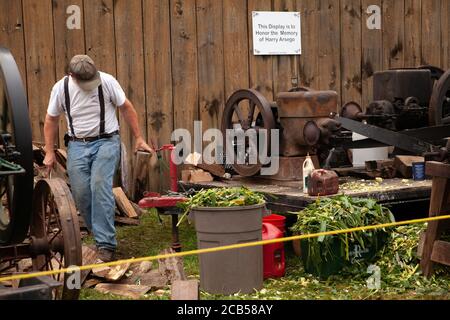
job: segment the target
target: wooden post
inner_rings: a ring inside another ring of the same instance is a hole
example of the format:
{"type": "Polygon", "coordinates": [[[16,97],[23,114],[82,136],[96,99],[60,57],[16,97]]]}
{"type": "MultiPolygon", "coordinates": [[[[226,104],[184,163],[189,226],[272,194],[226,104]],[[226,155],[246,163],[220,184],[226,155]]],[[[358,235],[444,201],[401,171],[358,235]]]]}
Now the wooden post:
{"type": "MultiPolygon", "coordinates": [[[[430,277],[433,272],[433,267],[434,263],[439,263],[447,265],[450,265],[450,243],[448,242],[438,241],[441,235],[447,225],[446,221],[435,221],[429,223],[425,236],[422,255],[421,266],[422,272],[426,277],[430,277]]],[[[434,162],[428,162],[426,168],[426,174],[433,177],[433,181],[430,208],[430,217],[434,217],[444,215],[450,211],[450,165],[434,162]]]]}

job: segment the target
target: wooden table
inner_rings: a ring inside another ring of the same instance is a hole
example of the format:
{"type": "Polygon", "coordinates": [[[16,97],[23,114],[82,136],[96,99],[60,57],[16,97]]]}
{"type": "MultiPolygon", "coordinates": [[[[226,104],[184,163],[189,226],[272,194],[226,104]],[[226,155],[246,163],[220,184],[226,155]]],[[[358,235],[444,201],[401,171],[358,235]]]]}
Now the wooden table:
{"type": "MultiPolygon", "coordinates": [[[[187,190],[192,188],[196,190],[220,187],[234,187],[245,186],[255,191],[261,192],[267,196],[268,200],[268,208],[274,212],[285,213],[301,210],[318,198],[303,194],[301,187],[302,182],[277,182],[257,177],[253,178],[246,178],[236,177],[232,180],[226,181],[217,181],[206,183],[188,183],[180,182],[180,190],[187,190]]],[[[412,180],[392,179],[384,180],[378,186],[374,186],[361,190],[340,190],[340,193],[356,197],[371,198],[378,200],[381,204],[390,205],[429,201],[431,194],[431,187],[432,183],[430,180],[417,182],[412,180]]],[[[361,180],[354,178],[344,178],[340,180],[341,185],[347,182],[355,182],[363,184],[361,180]]],[[[375,181],[367,181],[363,183],[374,183],[375,181]]],[[[429,213],[424,212],[424,217],[429,213]]]]}

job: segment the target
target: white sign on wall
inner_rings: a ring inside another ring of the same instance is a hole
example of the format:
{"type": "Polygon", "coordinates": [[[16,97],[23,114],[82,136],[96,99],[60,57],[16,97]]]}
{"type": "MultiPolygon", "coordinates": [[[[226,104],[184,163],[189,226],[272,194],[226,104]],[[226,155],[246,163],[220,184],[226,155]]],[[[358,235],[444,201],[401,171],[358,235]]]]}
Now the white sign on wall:
{"type": "Polygon", "coordinates": [[[253,41],[254,55],[301,55],[301,21],[300,12],[277,12],[255,11],[252,13],[253,19],[253,41]]]}

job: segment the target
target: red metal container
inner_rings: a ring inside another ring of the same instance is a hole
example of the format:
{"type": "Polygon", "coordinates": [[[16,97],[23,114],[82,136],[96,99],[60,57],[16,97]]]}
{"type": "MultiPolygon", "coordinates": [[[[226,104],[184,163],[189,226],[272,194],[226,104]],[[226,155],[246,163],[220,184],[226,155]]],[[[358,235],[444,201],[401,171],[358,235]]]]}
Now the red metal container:
{"type": "MultiPolygon", "coordinates": [[[[285,276],[285,260],[284,243],[276,243],[263,246],[264,279],[273,278],[279,278],[285,276]]],[[[263,223],[263,240],[270,240],[283,238],[283,232],[279,231],[281,230],[269,223],[263,223]]]]}
{"type": "Polygon", "coordinates": [[[329,171],[320,169],[318,170],[314,170],[311,174],[308,184],[308,192],[310,196],[324,196],[337,194],[339,191],[339,176],[333,171],[329,171]]]}
{"type": "Polygon", "coordinates": [[[280,215],[274,214],[271,215],[263,218],[263,223],[269,223],[273,225],[279,229],[283,234],[284,235],[286,231],[285,229],[285,225],[286,217],[280,215]]]}

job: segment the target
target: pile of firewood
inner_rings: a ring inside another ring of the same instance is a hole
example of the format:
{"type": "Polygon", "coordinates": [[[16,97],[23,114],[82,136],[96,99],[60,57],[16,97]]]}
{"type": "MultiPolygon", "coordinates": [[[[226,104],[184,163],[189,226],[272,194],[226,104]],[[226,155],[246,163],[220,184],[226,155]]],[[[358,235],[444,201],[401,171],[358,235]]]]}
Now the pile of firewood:
{"type": "MultiPolygon", "coordinates": [[[[129,263],[112,267],[99,267],[82,273],[81,281],[84,288],[93,288],[102,293],[107,293],[134,299],[139,299],[145,296],[147,293],[152,292],[156,295],[165,295],[171,287],[173,300],[198,300],[199,296],[198,281],[194,280],[187,280],[184,270],[183,260],[180,258],[168,258],[170,259],[158,260],[158,266],[156,269],[151,262],[129,263]]],[[[96,252],[91,247],[83,246],[83,265],[89,265],[97,262],[96,252]]],[[[165,254],[173,253],[172,249],[167,249],[160,253],[165,254]]]]}

